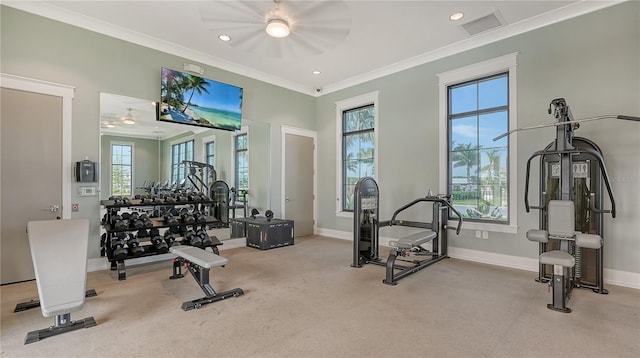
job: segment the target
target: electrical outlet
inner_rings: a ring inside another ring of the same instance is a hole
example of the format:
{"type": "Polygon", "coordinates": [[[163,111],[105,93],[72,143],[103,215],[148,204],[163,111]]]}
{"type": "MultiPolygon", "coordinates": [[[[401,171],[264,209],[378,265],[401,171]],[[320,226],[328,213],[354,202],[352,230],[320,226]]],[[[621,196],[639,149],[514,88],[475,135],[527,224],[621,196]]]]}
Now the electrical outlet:
{"type": "Polygon", "coordinates": [[[482,231],[482,237],[483,239],[487,239],[489,238],[488,233],[488,231],[482,231]]]}
{"type": "Polygon", "coordinates": [[[476,230],[475,233],[475,237],[479,239],[480,237],[481,239],[481,232],[480,230],[476,230]]]}

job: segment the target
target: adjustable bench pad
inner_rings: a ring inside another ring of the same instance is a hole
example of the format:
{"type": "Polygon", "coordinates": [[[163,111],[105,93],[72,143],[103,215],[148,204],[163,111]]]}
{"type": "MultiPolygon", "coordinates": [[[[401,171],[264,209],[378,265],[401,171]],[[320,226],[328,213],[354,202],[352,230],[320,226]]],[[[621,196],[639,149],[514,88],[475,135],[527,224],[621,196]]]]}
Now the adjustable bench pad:
{"type": "Polygon", "coordinates": [[[437,237],[437,233],[431,230],[427,231],[420,232],[401,238],[396,241],[391,241],[389,245],[406,249],[419,246],[432,240],[437,237]]]}
{"type": "Polygon", "coordinates": [[[571,267],[575,266],[575,257],[568,253],[564,251],[558,250],[552,250],[554,251],[549,251],[541,254],[539,258],[540,263],[542,264],[557,265],[565,267],[571,267]]]}
{"type": "Polygon", "coordinates": [[[196,247],[188,246],[177,246],[169,248],[171,252],[203,268],[208,269],[215,267],[224,266],[228,263],[228,259],[215,254],[196,247]]]}

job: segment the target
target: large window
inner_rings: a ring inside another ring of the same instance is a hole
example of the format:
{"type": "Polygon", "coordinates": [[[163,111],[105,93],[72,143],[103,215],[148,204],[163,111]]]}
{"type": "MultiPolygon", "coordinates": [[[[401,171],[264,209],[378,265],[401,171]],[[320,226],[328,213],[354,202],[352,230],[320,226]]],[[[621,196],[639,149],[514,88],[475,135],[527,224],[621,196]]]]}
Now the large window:
{"type": "Polygon", "coordinates": [[[498,75],[448,86],[449,168],[448,193],[452,195],[452,202],[461,212],[465,219],[473,219],[503,222],[508,220],[508,182],[507,177],[508,137],[495,142],[491,139],[508,131],[508,72],[498,75]]]}
{"type": "Polygon", "coordinates": [[[183,160],[194,161],[194,140],[183,142],[172,145],[171,175],[171,179],[172,183],[180,183],[184,179],[186,179],[188,172],[188,167],[181,164],[183,160]]]}
{"type": "Polygon", "coordinates": [[[235,188],[239,190],[248,190],[249,182],[248,148],[248,137],[247,133],[242,133],[234,136],[234,159],[235,181],[235,188]]]}
{"type": "MultiPolygon", "coordinates": [[[[466,225],[470,228],[494,229],[499,226],[515,227],[516,202],[515,197],[515,147],[514,138],[505,137],[497,141],[492,139],[514,127],[515,121],[515,79],[515,54],[513,54],[440,75],[441,95],[441,110],[442,124],[446,131],[445,151],[446,155],[445,164],[440,166],[446,175],[444,191],[451,195],[453,204],[463,216],[467,223],[488,224],[494,227],[466,225]]],[[[503,228],[495,231],[513,231],[503,228]]]]}
{"type": "Polygon", "coordinates": [[[354,191],[357,181],[363,177],[375,177],[376,171],[376,151],[377,137],[376,133],[377,115],[377,92],[376,92],[337,103],[339,136],[338,142],[340,147],[338,160],[340,164],[338,182],[338,202],[337,213],[352,213],[354,208],[354,191]]]}
{"type": "Polygon", "coordinates": [[[111,196],[131,196],[133,192],[133,158],[134,148],[133,144],[111,143],[111,196]]]}

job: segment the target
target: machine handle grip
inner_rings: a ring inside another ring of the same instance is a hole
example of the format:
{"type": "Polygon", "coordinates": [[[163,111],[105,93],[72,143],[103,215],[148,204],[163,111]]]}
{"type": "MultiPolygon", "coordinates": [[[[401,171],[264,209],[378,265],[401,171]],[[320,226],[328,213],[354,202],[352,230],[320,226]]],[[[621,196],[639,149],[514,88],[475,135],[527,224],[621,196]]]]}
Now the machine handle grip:
{"type": "Polygon", "coordinates": [[[631,116],[623,115],[619,115],[618,114],[617,119],[627,120],[636,121],[640,121],[640,117],[631,116]]]}

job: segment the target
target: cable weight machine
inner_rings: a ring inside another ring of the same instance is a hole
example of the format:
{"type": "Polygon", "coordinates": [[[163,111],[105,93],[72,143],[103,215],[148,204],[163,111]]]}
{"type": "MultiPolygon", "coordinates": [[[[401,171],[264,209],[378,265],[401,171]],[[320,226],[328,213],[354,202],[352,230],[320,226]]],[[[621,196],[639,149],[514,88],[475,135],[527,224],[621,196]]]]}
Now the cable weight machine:
{"type": "Polygon", "coordinates": [[[551,310],[570,312],[566,305],[573,287],[588,288],[603,295],[609,292],[603,287],[604,231],[603,214],[610,214],[614,219],[616,215],[615,201],[601,150],[594,142],[588,139],[574,136],[574,131],[580,127],[580,123],[590,121],[615,118],[625,120],[640,121],[638,117],[619,115],[607,115],[575,120],[564,98],[558,98],[551,101],[548,111],[556,119],[555,123],[516,129],[495,137],[494,141],[517,131],[541,128],[552,126],[556,126],[556,139],[542,150],[534,152],[527,160],[524,196],[525,208],[528,213],[532,208],[539,210],[539,229],[528,230],[527,239],[539,242],[539,271],[536,281],[549,283],[553,288],[553,303],[548,305],[551,310]],[[531,161],[538,157],[540,163],[539,178],[539,205],[529,205],[529,185],[531,174],[531,161]],[[605,189],[610,203],[610,209],[602,209],[605,189]],[[551,205],[562,214],[570,213],[566,217],[558,218],[555,213],[550,215],[551,205]],[[557,226],[561,227],[569,232],[557,234],[557,226]]]}

